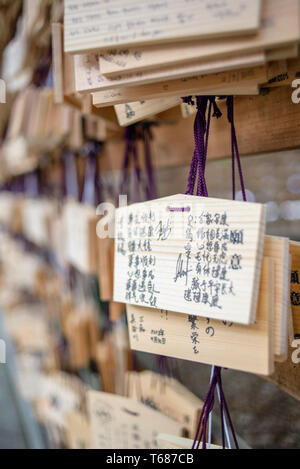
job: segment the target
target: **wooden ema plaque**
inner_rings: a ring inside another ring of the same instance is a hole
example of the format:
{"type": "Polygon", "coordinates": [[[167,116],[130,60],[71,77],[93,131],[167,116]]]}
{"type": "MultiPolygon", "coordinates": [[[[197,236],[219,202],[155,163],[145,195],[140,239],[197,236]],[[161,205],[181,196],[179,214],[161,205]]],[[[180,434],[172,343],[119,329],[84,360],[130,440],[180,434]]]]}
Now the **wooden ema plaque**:
{"type": "Polygon", "coordinates": [[[289,242],[288,238],[270,236],[266,236],[264,246],[264,256],[272,258],[274,262],[275,273],[274,278],[274,317],[273,326],[274,348],[276,359],[281,360],[285,360],[287,356],[288,316],[288,312],[289,304],[288,300],[290,284],[289,279],[290,266],[289,249],[289,242]]]}
{"type": "Polygon", "coordinates": [[[139,373],[135,372],[128,372],[126,376],[127,388],[127,396],[150,405],[160,411],[165,415],[182,424],[185,436],[191,438],[195,435],[201,412],[204,403],[196,396],[175,379],[149,371],[144,371],[139,373]]]}
{"type": "Polygon", "coordinates": [[[87,450],[90,448],[91,444],[90,426],[87,418],[85,415],[75,411],[71,413],[66,415],[66,436],[68,444],[68,449],[79,450],[87,450]]]}
{"type": "MultiPolygon", "coordinates": [[[[222,58],[267,51],[273,54],[276,49],[288,46],[292,46],[299,41],[300,33],[299,4],[298,0],[264,0],[262,7],[262,23],[258,33],[250,36],[206,40],[180,41],[168,44],[161,44],[144,47],[136,45],[127,49],[121,47],[103,52],[101,66],[102,73],[125,73],[136,71],[156,69],[181,64],[222,58]]],[[[279,56],[269,54],[269,60],[277,60],[279,56]]]]}
{"type": "Polygon", "coordinates": [[[150,408],[143,404],[129,398],[101,392],[89,391],[88,395],[89,411],[91,424],[92,440],[93,449],[147,449],[158,448],[157,436],[160,431],[169,432],[180,437],[182,433],[182,426],[159,412],[150,408]]]}
{"type": "Polygon", "coordinates": [[[179,195],[118,209],[116,213],[116,228],[114,286],[114,301],[176,312],[244,324],[254,323],[255,319],[264,242],[265,220],[265,207],[260,204],[179,195]]]}
{"type": "Polygon", "coordinates": [[[178,40],[224,36],[240,35],[256,32],[260,25],[261,0],[254,0],[247,2],[240,0],[228,0],[213,3],[209,1],[202,2],[189,0],[156,2],[152,0],[132,0],[128,1],[120,0],[98,0],[91,2],[87,0],[66,0],[64,21],[65,29],[65,51],[71,53],[80,53],[91,50],[105,49],[118,46],[167,42],[178,40]]]}

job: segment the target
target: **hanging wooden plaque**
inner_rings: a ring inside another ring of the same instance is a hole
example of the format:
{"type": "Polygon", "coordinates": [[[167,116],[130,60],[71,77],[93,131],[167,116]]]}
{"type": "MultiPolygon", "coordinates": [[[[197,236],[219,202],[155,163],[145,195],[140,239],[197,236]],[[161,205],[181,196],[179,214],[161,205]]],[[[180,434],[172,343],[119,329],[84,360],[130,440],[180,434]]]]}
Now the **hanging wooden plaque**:
{"type": "Polygon", "coordinates": [[[275,294],[273,331],[274,337],[274,351],[279,360],[282,359],[286,359],[287,349],[288,323],[288,304],[289,282],[289,240],[286,238],[267,236],[265,237],[264,252],[264,256],[272,258],[275,264],[275,275],[274,296],[275,294]]]}
{"type": "Polygon", "coordinates": [[[114,284],[114,301],[212,318],[244,324],[248,324],[255,321],[264,240],[265,220],[265,209],[264,205],[216,199],[180,195],[120,208],[116,212],[116,230],[114,284]]]}
{"type": "Polygon", "coordinates": [[[152,409],[132,399],[111,394],[89,391],[88,396],[90,418],[91,422],[92,442],[93,449],[153,449],[158,448],[157,436],[159,431],[164,431],[181,437],[182,431],[182,426],[178,423],[170,419],[159,412],[152,409]]]}
{"type": "Polygon", "coordinates": [[[140,373],[132,372],[127,372],[127,384],[128,396],[144,403],[160,411],[165,415],[182,424],[185,436],[192,437],[195,435],[203,404],[201,400],[176,380],[150,371],[144,371],[140,373]]]}
{"type": "Polygon", "coordinates": [[[260,24],[261,0],[253,0],[247,3],[241,0],[227,0],[220,3],[180,1],[166,1],[158,3],[151,0],[145,0],[141,2],[137,0],[107,2],[107,0],[98,0],[93,2],[78,0],[66,0],[64,21],[65,29],[65,51],[71,53],[80,53],[91,50],[107,49],[118,46],[167,42],[178,40],[224,36],[252,33],[258,30],[260,24]]]}
{"type": "Polygon", "coordinates": [[[120,104],[115,106],[115,110],[120,126],[128,126],[148,118],[156,115],[156,114],[169,109],[180,104],[181,100],[178,98],[162,98],[152,100],[140,101],[129,103],[120,104]]]}
{"type": "Polygon", "coordinates": [[[90,425],[86,416],[78,412],[74,412],[66,415],[66,436],[68,445],[68,449],[77,450],[88,450],[91,446],[90,425]]]}
{"type": "MultiPolygon", "coordinates": [[[[292,46],[299,41],[300,33],[299,6],[298,0],[263,0],[262,23],[258,34],[242,37],[225,38],[220,41],[215,39],[203,41],[179,41],[174,43],[155,45],[145,47],[137,45],[129,48],[120,47],[105,51],[103,55],[110,64],[110,71],[122,70],[123,74],[130,71],[150,70],[189,62],[196,60],[210,60],[224,57],[240,55],[262,51],[268,51],[277,48],[292,46]]],[[[276,56],[270,56],[268,60],[277,60],[276,56]]]]}

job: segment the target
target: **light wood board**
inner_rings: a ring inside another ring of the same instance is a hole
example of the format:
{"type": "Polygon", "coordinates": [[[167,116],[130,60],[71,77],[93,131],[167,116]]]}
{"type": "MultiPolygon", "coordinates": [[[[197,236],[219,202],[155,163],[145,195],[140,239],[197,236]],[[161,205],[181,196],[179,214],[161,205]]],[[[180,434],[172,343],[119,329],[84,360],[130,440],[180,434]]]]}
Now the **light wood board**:
{"type": "Polygon", "coordinates": [[[241,0],[226,0],[220,3],[207,1],[201,2],[197,0],[168,0],[159,3],[152,0],[145,0],[141,2],[137,0],[98,0],[91,2],[84,0],[65,0],[65,13],[64,17],[65,31],[65,51],[69,53],[78,53],[86,51],[104,49],[119,46],[127,46],[135,44],[142,44],[168,42],[178,40],[224,36],[241,35],[256,32],[260,26],[261,12],[261,0],[252,0],[248,2],[241,0]]]}
{"type": "Polygon", "coordinates": [[[103,90],[120,88],[128,86],[136,86],[160,82],[166,80],[173,80],[188,77],[196,76],[200,74],[205,75],[233,70],[237,70],[264,65],[266,61],[265,53],[259,53],[231,58],[202,63],[194,63],[180,66],[166,67],[149,71],[133,72],[120,76],[106,77],[101,70],[101,64],[99,64],[99,56],[96,54],[75,55],[73,59],[75,75],[76,91],[80,93],[85,92],[103,91],[103,90]]]}
{"type": "Polygon", "coordinates": [[[175,379],[156,373],[147,370],[139,373],[135,372],[128,372],[126,377],[128,397],[135,399],[148,404],[160,411],[165,415],[182,424],[185,436],[194,437],[197,427],[203,405],[202,401],[175,379]]]}
{"type": "Polygon", "coordinates": [[[288,318],[288,304],[289,280],[289,240],[285,238],[265,236],[264,255],[273,259],[275,263],[275,299],[274,322],[273,328],[274,336],[274,347],[275,355],[286,357],[287,352],[288,318]]]}
{"type": "Polygon", "coordinates": [[[164,431],[181,437],[182,432],[182,426],[178,423],[170,419],[159,412],[148,407],[147,406],[132,399],[107,393],[89,391],[88,396],[89,412],[91,424],[92,442],[92,449],[151,449],[158,448],[157,435],[159,431],[164,431]]]}
{"type": "Polygon", "coordinates": [[[115,110],[118,120],[120,126],[128,126],[155,115],[161,112],[169,109],[181,103],[181,100],[178,98],[163,98],[151,100],[134,102],[126,104],[120,104],[115,106],[115,110]]]}
{"type": "Polygon", "coordinates": [[[254,68],[208,75],[199,75],[191,77],[145,85],[133,86],[126,88],[118,88],[114,90],[100,91],[93,93],[93,104],[97,107],[106,106],[142,100],[176,96],[182,97],[190,95],[218,95],[221,91],[225,91],[225,94],[242,94],[248,94],[249,90],[253,90],[257,85],[267,81],[267,71],[265,66],[260,66],[254,68]]]}
{"type": "Polygon", "coordinates": [[[123,303],[128,303],[235,322],[243,324],[248,324],[255,321],[265,229],[265,205],[183,195],[178,195],[116,209],[116,222],[114,300],[123,303]]]}
{"type": "Polygon", "coordinates": [[[264,0],[262,12],[262,25],[258,33],[250,37],[243,37],[227,39],[185,42],[157,46],[153,46],[145,48],[138,47],[127,49],[114,50],[103,53],[103,59],[110,63],[110,71],[122,68],[125,72],[163,67],[195,60],[210,60],[218,57],[231,56],[235,54],[239,55],[272,49],[280,47],[292,46],[300,40],[300,23],[299,4],[298,0],[264,0]]]}
{"type": "Polygon", "coordinates": [[[148,71],[134,72],[125,74],[121,76],[106,77],[102,71],[98,54],[89,54],[75,55],[73,59],[75,76],[76,90],[80,93],[84,93],[93,92],[99,90],[113,89],[126,86],[134,86],[160,82],[166,80],[171,80],[200,75],[204,75],[265,65],[266,61],[265,53],[249,54],[241,57],[228,58],[201,63],[195,63],[170,67],[165,67],[148,71]]]}

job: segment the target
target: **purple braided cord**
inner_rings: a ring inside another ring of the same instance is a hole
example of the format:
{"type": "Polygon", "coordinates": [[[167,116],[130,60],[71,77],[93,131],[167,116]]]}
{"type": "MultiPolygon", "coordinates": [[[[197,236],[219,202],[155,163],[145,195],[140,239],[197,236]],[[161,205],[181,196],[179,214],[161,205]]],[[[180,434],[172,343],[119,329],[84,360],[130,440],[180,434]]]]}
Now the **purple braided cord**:
{"type": "Polygon", "coordinates": [[[134,165],[134,176],[135,174],[134,181],[134,185],[135,189],[134,194],[134,201],[136,202],[140,202],[141,200],[140,190],[141,184],[141,172],[139,164],[138,153],[137,145],[138,145],[137,141],[137,137],[133,140],[132,145],[132,153],[134,165]]]}
{"type": "MultiPolygon", "coordinates": [[[[205,178],[205,174],[211,118],[212,108],[214,108],[214,112],[213,116],[218,118],[222,115],[213,97],[197,97],[197,113],[194,126],[195,149],[189,174],[186,194],[193,195],[198,171],[198,180],[197,195],[200,196],[208,197],[208,193],[205,178]],[[206,115],[208,101],[210,102],[207,122],[206,115]]],[[[219,387],[222,434],[222,443],[224,450],[225,447],[224,409],[226,414],[235,444],[238,449],[238,444],[234,429],[223,390],[220,367],[215,367],[213,375],[200,416],[192,449],[198,449],[202,440],[203,445],[203,449],[206,449],[206,436],[209,417],[214,407],[215,397],[215,389],[219,387]]],[[[243,178],[237,139],[234,124],[233,99],[228,98],[227,102],[228,110],[228,119],[231,124],[233,175],[233,187],[235,187],[235,174],[234,168],[235,153],[237,159],[243,196],[246,200],[246,193],[243,178]]],[[[192,100],[188,97],[183,100],[191,105],[192,100]]]]}
{"type": "Polygon", "coordinates": [[[157,190],[155,182],[153,165],[151,155],[151,147],[150,143],[153,137],[152,136],[150,125],[145,123],[143,126],[143,138],[144,142],[145,162],[147,174],[147,179],[148,179],[146,187],[146,192],[147,200],[153,200],[157,198],[157,190]]]}
{"type": "Polygon", "coordinates": [[[130,126],[126,128],[124,137],[125,141],[125,151],[123,163],[121,181],[120,183],[119,194],[125,194],[125,192],[128,196],[129,190],[129,177],[128,173],[129,169],[130,157],[132,153],[132,148],[134,136],[135,127],[134,126],[130,126]]]}
{"type": "Polygon", "coordinates": [[[129,170],[130,160],[132,159],[134,166],[134,186],[135,190],[134,197],[134,201],[137,202],[141,201],[141,196],[140,189],[142,185],[141,169],[139,165],[138,150],[138,139],[142,140],[144,144],[144,148],[145,164],[147,176],[147,182],[145,186],[145,194],[147,200],[154,200],[157,196],[154,174],[151,156],[150,143],[152,137],[149,125],[143,124],[141,128],[139,125],[133,125],[126,128],[125,135],[125,151],[120,188],[119,193],[122,194],[129,194],[130,190],[129,183],[129,170]]]}
{"type": "Polygon", "coordinates": [[[193,195],[194,191],[197,174],[197,168],[199,172],[197,195],[201,195],[205,196],[207,189],[205,181],[204,173],[205,169],[203,165],[205,160],[205,149],[204,138],[206,131],[206,110],[208,101],[208,97],[197,97],[197,112],[194,124],[194,131],[195,149],[188,179],[188,184],[186,194],[193,195]]]}
{"type": "MultiPolygon", "coordinates": [[[[208,197],[208,193],[205,178],[205,170],[207,158],[208,146],[212,109],[213,107],[214,111],[213,117],[219,118],[222,115],[215,101],[215,97],[196,97],[197,105],[197,114],[195,119],[194,128],[195,149],[191,165],[186,193],[188,195],[194,195],[195,184],[197,175],[197,168],[198,170],[198,177],[197,196],[201,196],[208,197]],[[206,122],[206,114],[208,102],[209,102],[208,118],[206,122]]],[[[190,98],[184,98],[184,102],[193,103],[190,98]]]]}
{"type": "Polygon", "coordinates": [[[241,188],[243,196],[243,201],[247,201],[246,191],[244,181],[242,170],[241,161],[238,147],[238,143],[236,133],[234,121],[234,100],[233,96],[229,96],[227,99],[228,120],[231,125],[231,135],[232,157],[232,173],[233,195],[233,200],[235,200],[235,157],[236,157],[238,168],[240,180],[241,188]]]}
{"type": "Polygon", "coordinates": [[[98,171],[98,153],[100,152],[101,146],[95,142],[88,142],[85,146],[85,152],[87,155],[87,165],[86,169],[84,186],[82,196],[82,202],[95,206],[94,205],[98,206],[101,202],[102,197],[101,188],[98,171]]]}
{"type": "Polygon", "coordinates": [[[226,414],[235,445],[237,449],[239,448],[238,443],[235,432],[230,415],[228,407],[223,390],[221,374],[221,367],[215,367],[213,377],[211,381],[209,389],[207,394],[205,400],[201,414],[198,424],[195,438],[192,449],[199,449],[200,444],[202,440],[202,448],[206,450],[206,439],[207,425],[210,413],[212,412],[214,405],[214,397],[217,386],[219,387],[220,397],[220,404],[222,432],[222,441],[223,449],[225,449],[225,445],[224,414],[224,408],[226,414]]]}

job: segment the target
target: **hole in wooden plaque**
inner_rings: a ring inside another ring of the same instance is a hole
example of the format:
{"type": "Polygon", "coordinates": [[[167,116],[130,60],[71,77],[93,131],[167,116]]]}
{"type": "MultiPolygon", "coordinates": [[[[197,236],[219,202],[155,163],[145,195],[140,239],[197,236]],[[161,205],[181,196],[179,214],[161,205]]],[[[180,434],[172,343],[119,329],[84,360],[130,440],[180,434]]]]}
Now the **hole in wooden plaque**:
{"type": "Polygon", "coordinates": [[[191,210],[191,208],[189,207],[174,207],[168,206],[167,209],[167,211],[175,213],[174,212],[182,213],[183,212],[190,212],[191,210]]]}

